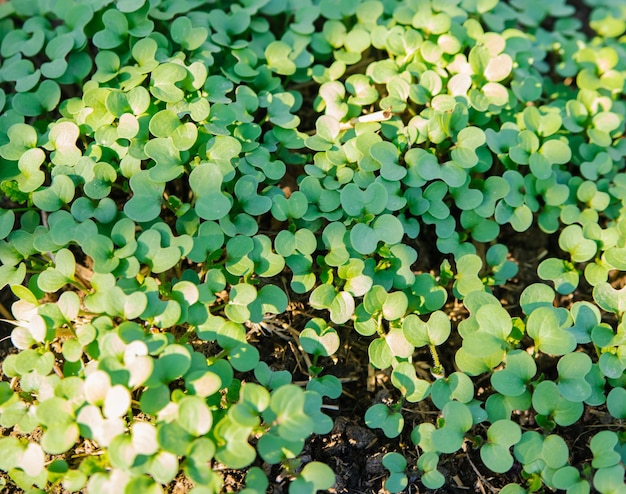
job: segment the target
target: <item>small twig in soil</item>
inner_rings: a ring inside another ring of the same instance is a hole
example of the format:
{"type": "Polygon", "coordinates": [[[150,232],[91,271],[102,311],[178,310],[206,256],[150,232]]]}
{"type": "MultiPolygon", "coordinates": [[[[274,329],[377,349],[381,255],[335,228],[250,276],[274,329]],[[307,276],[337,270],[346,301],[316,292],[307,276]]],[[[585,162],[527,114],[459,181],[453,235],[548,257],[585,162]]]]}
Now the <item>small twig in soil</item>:
{"type": "Polygon", "coordinates": [[[357,400],[356,396],[351,393],[347,392],[344,388],[342,391],[342,395],[343,394],[349,398],[355,401],[357,401],[357,400]]]}
{"type": "Polygon", "coordinates": [[[308,369],[312,368],[312,363],[310,360],[309,356],[302,348],[300,344],[299,335],[300,333],[294,328],[287,324],[283,324],[283,328],[288,330],[296,344],[299,352],[294,351],[294,355],[297,357],[296,353],[300,354],[304,360],[307,366],[307,371],[304,373],[308,374],[308,369]]]}
{"type": "Polygon", "coordinates": [[[297,348],[293,341],[289,341],[289,346],[291,347],[292,351],[293,354],[296,359],[297,368],[304,374],[308,374],[308,366],[306,370],[302,368],[301,359],[301,352],[297,351],[297,348]]]}
{"type": "Polygon", "coordinates": [[[251,327],[254,329],[260,330],[261,333],[265,335],[274,335],[286,341],[290,338],[286,335],[277,327],[272,323],[268,323],[264,321],[259,322],[261,323],[249,323],[249,327],[251,327]]]}
{"type": "Polygon", "coordinates": [[[483,483],[487,487],[490,492],[495,493],[499,492],[499,490],[492,486],[488,480],[483,476],[472,461],[464,443],[463,447],[467,459],[470,465],[476,474],[477,475],[477,479],[476,483],[478,487],[482,494],[486,494],[485,487],[484,489],[483,483]]]}
{"type": "Polygon", "coordinates": [[[64,378],[64,376],[63,372],[56,362],[53,366],[53,369],[56,374],[62,379],[64,378]]]}
{"type": "Polygon", "coordinates": [[[455,475],[453,478],[457,488],[467,490],[471,489],[467,486],[465,486],[458,475],[455,475]]]}
{"type": "Polygon", "coordinates": [[[366,387],[368,392],[374,392],[375,388],[376,379],[375,376],[375,372],[374,368],[370,365],[368,367],[368,372],[367,385],[366,387]]]}
{"type": "Polygon", "coordinates": [[[418,415],[430,415],[437,416],[441,413],[440,411],[436,411],[418,410],[405,407],[401,407],[401,411],[418,415]]]}
{"type": "Polygon", "coordinates": [[[84,457],[100,456],[105,454],[105,450],[98,450],[100,451],[96,451],[88,453],[83,453],[72,455],[71,458],[74,459],[84,457]]]}
{"type": "Polygon", "coordinates": [[[480,479],[477,479],[475,484],[478,488],[482,494],[486,494],[486,492],[480,479]]]}

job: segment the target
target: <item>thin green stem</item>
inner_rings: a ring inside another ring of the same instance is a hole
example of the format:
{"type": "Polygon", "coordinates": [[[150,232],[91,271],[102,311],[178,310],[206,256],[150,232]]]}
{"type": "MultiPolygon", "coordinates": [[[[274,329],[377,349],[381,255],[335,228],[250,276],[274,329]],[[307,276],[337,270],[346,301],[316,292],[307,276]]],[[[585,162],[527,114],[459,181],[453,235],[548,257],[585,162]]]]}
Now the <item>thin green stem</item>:
{"type": "Polygon", "coordinates": [[[436,347],[435,345],[431,344],[429,347],[430,353],[433,360],[433,365],[432,372],[435,377],[439,378],[445,376],[445,370],[441,364],[436,347]]]}
{"type": "Polygon", "coordinates": [[[89,290],[80,280],[76,279],[72,279],[74,280],[70,280],[69,283],[82,291],[86,293],[89,293],[89,290]]]}
{"type": "Polygon", "coordinates": [[[385,336],[382,323],[383,316],[382,312],[378,315],[377,324],[377,331],[381,338],[385,336]]]}

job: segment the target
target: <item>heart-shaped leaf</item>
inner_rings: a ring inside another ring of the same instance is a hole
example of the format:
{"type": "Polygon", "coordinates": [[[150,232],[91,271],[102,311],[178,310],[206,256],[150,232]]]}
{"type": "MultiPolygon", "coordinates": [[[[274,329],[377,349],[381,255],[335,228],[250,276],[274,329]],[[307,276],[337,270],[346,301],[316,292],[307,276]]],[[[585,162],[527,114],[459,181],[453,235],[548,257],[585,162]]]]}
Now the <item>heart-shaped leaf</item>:
{"type": "Polygon", "coordinates": [[[600,283],[593,288],[593,295],[594,299],[602,309],[611,312],[622,313],[626,311],[626,287],[618,290],[614,288],[608,283],[600,283]]]}
{"type": "Polygon", "coordinates": [[[24,92],[15,94],[12,101],[13,108],[22,115],[29,117],[36,117],[47,111],[51,111],[56,108],[59,103],[61,95],[61,91],[59,85],[54,81],[48,79],[41,82],[39,86],[35,92],[24,92]]]}
{"type": "Polygon", "coordinates": [[[573,351],[576,347],[576,340],[572,333],[565,330],[556,310],[551,307],[539,307],[529,315],[526,326],[528,335],[533,338],[538,349],[546,353],[556,355],[564,355],[573,351]]]}
{"type": "Polygon", "coordinates": [[[592,389],[590,383],[585,379],[592,367],[592,362],[588,355],[581,353],[572,353],[562,356],[557,365],[559,376],[557,383],[560,394],[569,401],[578,402],[586,400],[592,394],[592,389]]]}
{"type": "Polygon", "coordinates": [[[57,175],[53,177],[52,183],[49,187],[35,191],[32,196],[34,204],[39,208],[45,211],[51,212],[59,210],[65,205],[71,202],[74,197],[75,191],[75,187],[74,183],[70,177],[66,175],[57,175]]]}
{"type": "Polygon", "coordinates": [[[483,445],[480,452],[481,458],[488,467],[493,471],[497,473],[503,473],[509,470],[513,464],[513,458],[509,451],[511,446],[518,443],[521,438],[521,430],[517,424],[509,420],[500,420],[493,423],[489,428],[487,432],[487,438],[488,442],[483,445]]]}
{"type": "Polygon", "coordinates": [[[230,210],[232,206],[232,201],[229,196],[222,192],[221,188],[223,180],[223,176],[218,166],[213,163],[204,163],[194,168],[189,177],[189,184],[196,197],[195,210],[199,217],[206,220],[218,220],[224,217],[230,210]]]}
{"type": "Polygon", "coordinates": [[[93,40],[94,44],[99,48],[103,50],[114,48],[122,44],[128,33],[128,22],[123,13],[116,9],[110,9],[105,11],[102,18],[104,29],[95,33],[93,40]]]}
{"type": "Polygon", "coordinates": [[[369,407],[365,414],[365,422],[368,427],[373,428],[378,428],[382,429],[385,435],[390,438],[397,437],[402,431],[404,424],[404,419],[400,413],[392,411],[387,405],[379,403],[369,407]]]}
{"type": "Polygon", "coordinates": [[[430,316],[428,322],[424,322],[417,316],[412,314],[406,317],[403,321],[402,327],[407,340],[417,347],[432,345],[438,346],[442,344],[448,339],[451,329],[450,321],[447,315],[441,311],[435,311],[430,316]]]}
{"type": "Polygon", "coordinates": [[[394,386],[401,391],[406,400],[410,402],[417,402],[426,398],[431,388],[428,382],[417,377],[413,364],[406,362],[401,362],[395,366],[392,372],[391,379],[394,386]]]}
{"type": "Polygon", "coordinates": [[[17,123],[8,128],[7,135],[10,141],[0,147],[0,155],[5,159],[15,161],[19,160],[23,153],[32,148],[36,148],[37,144],[37,132],[32,126],[21,123],[17,123]]]}
{"type": "Polygon", "coordinates": [[[207,38],[209,33],[204,27],[193,27],[191,20],[187,17],[177,17],[171,25],[170,30],[173,40],[180,44],[185,50],[192,51],[198,49],[207,38]]]}
{"type": "Polygon", "coordinates": [[[174,63],[169,62],[158,65],[151,73],[151,80],[150,93],[156,98],[167,103],[177,103],[184,97],[185,93],[177,84],[184,80],[187,76],[188,72],[184,66],[174,63]]]}
{"type": "Polygon", "coordinates": [[[300,334],[300,343],[305,352],[315,355],[329,356],[335,353],[339,347],[340,341],[339,336],[334,328],[328,326],[324,320],[319,318],[315,318],[309,321],[300,334]]]}
{"type": "Polygon", "coordinates": [[[526,352],[522,350],[514,350],[506,354],[506,368],[492,374],[491,381],[495,389],[500,393],[506,396],[519,396],[526,391],[528,382],[535,376],[537,369],[534,359],[526,352]]]}
{"type": "Polygon", "coordinates": [[[130,186],[134,193],[130,200],[124,206],[124,212],[133,220],[139,222],[147,222],[156,218],[160,213],[162,202],[162,195],[165,188],[165,184],[161,182],[157,182],[151,179],[148,170],[142,170],[131,177],[130,182],[130,186]]]}

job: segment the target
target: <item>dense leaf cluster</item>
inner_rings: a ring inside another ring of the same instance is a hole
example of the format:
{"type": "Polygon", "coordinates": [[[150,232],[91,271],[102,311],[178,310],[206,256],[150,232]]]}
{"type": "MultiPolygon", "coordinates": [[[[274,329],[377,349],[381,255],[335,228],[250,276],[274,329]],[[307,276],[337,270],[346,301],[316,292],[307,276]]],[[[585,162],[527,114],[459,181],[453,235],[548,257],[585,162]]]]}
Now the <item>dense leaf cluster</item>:
{"type": "MultiPolygon", "coordinates": [[[[0,466],[20,488],[38,493],[57,483],[70,492],[159,492],[182,471],[200,493],[221,492],[222,480],[211,462],[242,470],[260,460],[284,466],[291,478],[290,493],[307,493],[332,487],[335,474],[316,460],[299,468],[297,460],[309,435],[329,433],[334,423],[322,412],[323,400],[341,395],[340,377],[325,373],[320,358],[334,355],[341,344],[337,327],[347,325],[368,339],[371,366],[388,370],[399,401],[372,405],[364,422],[394,438],[403,431],[402,403],[429,400],[441,412],[436,423],[420,423],[410,434],[420,458],[414,466],[395,451],[384,458],[389,492],[400,492],[408,485],[407,469],[415,470],[426,488],[441,488],[446,478],[436,469],[441,455],[454,454],[471,438],[487,468],[504,474],[517,462],[522,474],[502,491],[510,494],[548,488],[574,492],[624,492],[625,436],[606,427],[587,444],[592,462],[582,471],[570,464],[570,450],[555,428],[578,423],[586,407],[606,407],[616,424],[626,418],[626,292],[612,282],[626,268],[625,7],[612,0],[586,1],[591,11],[589,33],[565,1],[487,0],[242,0],[235,2],[200,0],[14,0],[0,6],[0,285],[14,291],[12,342],[20,351],[4,359],[0,394],[0,425],[16,433],[0,439],[0,466]],[[307,386],[296,386],[289,371],[273,371],[246,336],[250,329],[265,324],[289,310],[289,292],[301,296],[328,318],[312,318],[298,334],[301,349],[313,357],[307,386]],[[503,228],[524,232],[533,227],[556,237],[564,256],[544,259],[536,271],[542,282],[524,288],[518,316],[509,313],[492,291],[516,276],[518,267],[501,241],[503,228]],[[420,235],[433,229],[443,264],[415,271],[420,235]],[[440,363],[437,348],[449,344],[453,331],[461,343],[451,370],[440,363]],[[417,375],[413,356],[426,347],[433,356],[431,380],[417,375]],[[592,287],[592,297],[559,308],[556,296],[574,294],[581,285],[592,287]],[[72,464],[60,457],[80,444],[89,444],[94,454],[72,464]],[[537,371],[537,356],[552,355],[559,362],[551,379],[537,371]],[[456,298],[468,316],[453,327],[445,305],[456,298]],[[477,398],[475,376],[488,376],[490,391],[477,398]],[[539,427],[526,430],[515,417],[531,413],[539,427]],[[38,428],[42,434],[39,443],[21,439],[38,428]]],[[[269,480],[259,467],[248,468],[246,493],[265,492],[269,480]]]]}

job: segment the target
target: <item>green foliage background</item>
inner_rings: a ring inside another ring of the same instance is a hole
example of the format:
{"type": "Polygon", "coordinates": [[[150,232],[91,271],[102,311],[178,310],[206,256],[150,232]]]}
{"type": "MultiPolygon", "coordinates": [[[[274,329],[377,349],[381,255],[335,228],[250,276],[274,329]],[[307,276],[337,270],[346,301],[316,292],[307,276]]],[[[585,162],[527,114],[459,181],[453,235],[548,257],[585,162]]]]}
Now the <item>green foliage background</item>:
{"type": "Polygon", "coordinates": [[[326,434],[334,427],[322,404],[342,395],[341,381],[322,366],[341,344],[337,328],[347,326],[369,341],[370,365],[389,372],[397,400],[370,406],[363,420],[392,438],[404,431],[403,404],[428,400],[441,412],[434,423],[419,423],[409,434],[420,459],[413,465],[395,451],[384,457],[387,490],[400,493],[414,477],[431,490],[447,482],[437,467],[440,458],[471,444],[492,472],[521,471],[502,493],[559,489],[574,493],[624,493],[626,393],[626,289],[618,286],[626,264],[624,100],[626,7],[618,0],[585,0],[589,25],[576,17],[576,8],[564,1],[488,0],[242,0],[235,2],[196,0],[16,0],[0,5],[0,284],[14,293],[12,342],[19,351],[3,360],[0,388],[0,425],[12,434],[0,438],[0,468],[20,489],[38,493],[59,485],[69,492],[159,492],[182,471],[198,493],[221,492],[222,480],[214,464],[247,471],[246,493],[264,492],[270,484],[258,461],[285,466],[292,494],[329,489],[336,480],[330,467],[316,460],[301,466],[298,458],[311,434],[326,434]],[[289,311],[293,293],[321,312],[300,330],[297,341],[312,361],[307,386],[294,385],[289,371],[273,372],[246,333],[289,311]],[[506,231],[527,232],[534,228],[555,240],[563,255],[542,260],[536,273],[543,282],[525,287],[514,314],[493,293],[519,272],[506,243],[506,231]],[[584,411],[603,407],[613,420],[589,440],[587,462],[571,464],[571,450],[559,431],[580,421],[584,411]],[[418,272],[419,237],[434,229],[440,263],[418,272]],[[432,353],[432,379],[417,377],[414,356],[421,347],[432,353]],[[461,323],[452,325],[445,305],[454,299],[468,311],[461,323]],[[455,352],[455,368],[445,368],[438,356],[442,348],[455,352]],[[536,365],[541,354],[553,357],[557,367],[546,373],[536,365]],[[91,444],[93,454],[77,460],[69,455],[78,445],[91,444]],[[489,392],[477,398],[477,378],[489,383],[489,392]],[[520,415],[532,415],[536,428],[521,424],[520,415]]]}

